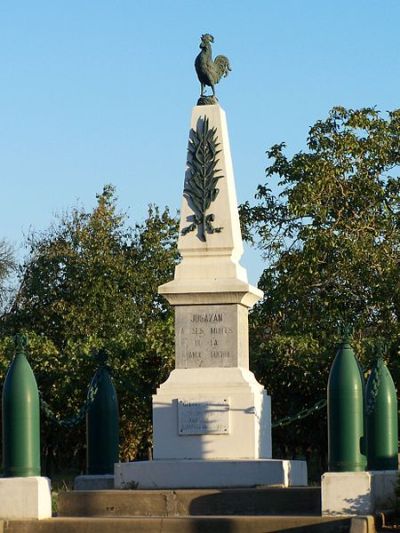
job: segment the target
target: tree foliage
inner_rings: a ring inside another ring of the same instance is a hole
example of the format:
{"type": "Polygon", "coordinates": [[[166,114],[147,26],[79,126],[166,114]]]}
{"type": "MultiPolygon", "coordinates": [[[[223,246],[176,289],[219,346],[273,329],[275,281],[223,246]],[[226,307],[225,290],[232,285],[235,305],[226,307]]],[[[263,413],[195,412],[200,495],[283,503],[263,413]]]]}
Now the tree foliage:
{"type": "MultiPolygon", "coordinates": [[[[121,419],[121,455],[123,459],[131,459],[144,452],[151,441],[151,395],[158,384],[166,378],[173,360],[173,319],[169,305],[157,294],[157,287],[172,278],[177,255],[176,243],[177,220],[170,215],[167,209],[161,213],[157,207],[150,207],[144,223],[128,227],[124,216],[117,210],[115,192],[112,186],[107,186],[97,197],[97,206],[90,212],[77,208],[65,215],[44,234],[34,234],[29,238],[30,254],[20,271],[21,283],[13,307],[1,322],[3,337],[18,331],[26,331],[30,340],[30,360],[44,399],[61,418],[73,415],[84,402],[87,386],[95,370],[95,362],[91,356],[96,349],[105,348],[110,355],[109,360],[119,398],[121,419]]],[[[58,429],[42,415],[42,445],[49,469],[64,467],[68,464],[84,468],[84,424],[72,430],[58,429]],[[49,464],[57,458],[58,465],[49,464]]],[[[3,343],[6,352],[10,352],[10,342],[6,339],[3,343]]]]}
{"type": "Polygon", "coordinates": [[[13,251],[10,245],[2,238],[0,241],[0,312],[4,312],[9,302],[10,294],[12,291],[7,283],[9,279],[10,274],[15,270],[15,260],[13,251]]]}
{"type": "MultiPolygon", "coordinates": [[[[400,258],[400,111],[396,110],[384,116],[374,109],[349,110],[336,106],[326,120],[319,121],[309,130],[308,149],[288,158],[284,143],[273,146],[267,153],[270,163],[266,170],[266,183],[258,187],[255,206],[245,202],[240,208],[246,238],[258,242],[267,263],[259,284],[266,296],[252,315],[252,347],[255,358],[255,369],[273,395],[274,414],[277,418],[311,404],[324,396],[330,364],[334,355],[338,324],[352,324],[354,328],[354,343],[364,365],[369,363],[373,341],[379,335],[389,344],[390,367],[396,378],[399,374],[398,361],[400,302],[399,264],[400,258]]],[[[317,435],[323,448],[325,427],[322,413],[318,424],[316,415],[281,435],[283,441],[293,444],[298,437],[306,448],[317,435]]]]}

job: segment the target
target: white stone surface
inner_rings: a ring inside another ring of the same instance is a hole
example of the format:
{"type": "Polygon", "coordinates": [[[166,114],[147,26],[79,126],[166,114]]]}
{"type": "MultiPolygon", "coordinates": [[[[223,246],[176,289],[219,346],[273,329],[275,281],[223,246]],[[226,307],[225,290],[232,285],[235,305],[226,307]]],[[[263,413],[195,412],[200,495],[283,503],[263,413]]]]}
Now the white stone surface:
{"type": "Polygon", "coordinates": [[[0,519],[12,520],[19,519],[41,519],[50,518],[52,514],[51,495],[51,484],[48,478],[36,476],[28,477],[0,478],[0,519]]]}
{"type": "MultiPolygon", "coordinates": [[[[230,304],[241,304],[249,308],[262,298],[263,294],[260,290],[238,279],[226,279],[222,277],[213,279],[187,279],[189,280],[176,279],[159,287],[159,293],[163,295],[172,305],[230,304]]],[[[220,275],[223,276],[225,271],[222,265],[220,275]]]]}
{"type": "MultiPolygon", "coordinates": [[[[248,284],[246,271],[239,263],[243,249],[237,205],[237,201],[229,139],[225,113],[219,105],[193,107],[191,128],[196,129],[197,124],[207,116],[210,128],[216,128],[219,145],[218,163],[217,168],[222,176],[217,185],[219,193],[207,212],[215,215],[214,225],[223,228],[220,233],[206,234],[206,241],[199,240],[197,230],[182,236],[182,231],[190,222],[193,212],[184,194],[182,199],[180,233],[177,246],[183,259],[175,270],[174,280],[159,287],[159,292],[165,296],[171,304],[206,304],[241,303],[249,308],[262,297],[262,291],[248,284]]],[[[190,176],[187,170],[185,181],[190,176]]]]}
{"type": "MultiPolygon", "coordinates": [[[[232,257],[234,261],[239,259],[243,253],[243,249],[237,205],[238,206],[226,116],[224,111],[218,104],[208,106],[195,106],[192,111],[191,124],[191,129],[196,130],[198,124],[202,122],[206,116],[210,128],[216,128],[217,142],[219,142],[216,168],[220,171],[217,173],[223,177],[216,183],[219,192],[215,200],[211,204],[209,211],[215,215],[214,226],[223,228],[221,232],[212,234],[207,233],[205,242],[200,241],[197,235],[197,231],[190,232],[183,236],[182,231],[190,222],[193,212],[185,195],[183,195],[181,209],[180,236],[178,244],[183,260],[178,269],[180,276],[192,277],[185,264],[185,257],[198,257],[206,252],[208,257],[223,256],[232,257]]],[[[212,278],[208,272],[199,271],[199,277],[212,278]]],[[[247,279],[244,269],[239,269],[240,273],[247,279]]],[[[190,176],[188,170],[185,177],[185,182],[190,176]]],[[[211,260],[209,268],[213,268],[211,260]]]]}
{"type": "MultiPolygon", "coordinates": [[[[207,117],[210,128],[215,128],[219,143],[216,168],[222,176],[217,183],[218,194],[206,213],[214,215],[213,226],[222,228],[221,232],[206,234],[206,240],[201,239],[197,230],[183,235],[182,231],[193,221],[193,213],[184,189],[178,246],[182,259],[175,269],[174,280],[159,287],[159,291],[175,308],[176,368],[158,389],[153,397],[153,462],[116,464],[116,486],[139,483],[139,487],[148,488],[253,486],[258,484],[273,485],[306,485],[306,462],[271,460],[271,399],[249,370],[248,345],[248,309],[263,296],[262,292],[248,283],[246,270],[239,264],[243,251],[232,162],[225,113],[218,105],[194,107],[190,126],[195,130],[198,123],[207,117]]],[[[185,184],[191,175],[187,169],[185,184]]]]}
{"type": "Polygon", "coordinates": [[[195,368],[193,369],[174,369],[165,383],[161,385],[153,399],[153,455],[155,459],[254,459],[271,457],[271,416],[270,398],[249,370],[241,368],[195,368]],[[225,398],[229,404],[229,432],[223,434],[179,435],[178,412],[178,404],[180,400],[196,402],[219,402],[225,398]]]}
{"type": "Polygon", "coordinates": [[[247,460],[271,457],[271,415],[270,398],[249,370],[248,339],[248,308],[262,297],[262,292],[248,284],[246,271],[239,263],[243,250],[232,161],[225,113],[219,105],[193,107],[191,129],[195,129],[207,117],[210,128],[215,128],[218,143],[217,168],[221,177],[217,184],[218,194],[206,213],[214,215],[213,226],[222,228],[222,232],[206,233],[206,240],[200,239],[197,229],[184,235],[181,231],[193,221],[193,211],[185,192],[190,173],[187,166],[181,210],[180,232],[178,246],[182,259],[175,269],[174,280],[159,287],[159,293],[164,295],[175,308],[176,368],[153,396],[153,457],[158,460],[247,460]],[[182,410],[179,406],[185,405],[200,406],[191,412],[182,429],[182,410]]]}
{"type": "Polygon", "coordinates": [[[105,475],[82,475],[75,477],[74,482],[74,490],[109,490],[114,488],[114,475],[110,474],[105,475]]]}
{"type": "Polygon", "coordinates": [[[132,486],[141,489],[159,489],[245,487],[251,487],[259,485],[280,486],[284,487],[307,485],[307,469],[305,461],[271,460],[239,461],[201,461],[192,460],[170,461],[162,461],[158,460],[126,463],[116,463],[115,468],[115,488],[120,489],[132,486]]]}
{"type": "Polygon", "coordinates": [[[395,489],[398,477],[398,471],[393,470],[387,471],[347,472],[331,472],[323,474],[321,481],[322,515],[366,515],[375,513],[376,511],[393,508],[395,499],[395,489]]]}

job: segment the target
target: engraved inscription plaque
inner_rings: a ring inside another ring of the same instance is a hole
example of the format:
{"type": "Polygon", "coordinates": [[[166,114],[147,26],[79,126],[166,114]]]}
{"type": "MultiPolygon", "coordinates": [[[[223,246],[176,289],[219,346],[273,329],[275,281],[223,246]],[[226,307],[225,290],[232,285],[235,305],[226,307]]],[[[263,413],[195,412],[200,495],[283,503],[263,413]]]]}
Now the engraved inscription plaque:
{"type": "Polygon", "coordinates": [[[221,434],[229,434],[229,399],[225,399],[209,401],[203,400],[178,400],[178,435],[184,435],[221,434]]]}
{"type": "Polygon", "coordinates": [[[201,305],[197,306],[176,306],[175,310],[176,322],[175,326],[176,338],[176,368],[227,367],[244,366],[248,365],[247,310],[239,305],[201,305]]]}

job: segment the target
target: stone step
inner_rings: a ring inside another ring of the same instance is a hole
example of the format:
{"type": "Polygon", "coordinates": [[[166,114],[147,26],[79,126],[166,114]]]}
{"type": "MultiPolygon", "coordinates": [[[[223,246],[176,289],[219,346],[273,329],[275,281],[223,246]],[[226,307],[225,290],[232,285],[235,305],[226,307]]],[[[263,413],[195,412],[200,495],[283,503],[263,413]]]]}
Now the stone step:
{"type": "Polygon", "coordinates": [[[240,489],[146,490],[117,490],[60,492],[58,498],[58,515],[66,517],[119,517],[148,516],[157,517],[233,515],[321,515],[321,493],[319,487],[303,487],[275,488],[240,489]]]}
{"type": "Polygon", "coordinates": [[[275,532],[300,533],[348,533],[351,526],[351,518],[336,518],[297,516],[271,516],[267,517],[257,516],[236,516],[232,517],[183,517],[155,518],[147,517],[125,518],[80,518],[64,517],[37,521],[25,520],[4,522],[2,531],[0,522],[0,530],[4,533],[139,533],[271,533],[275,532]]]}

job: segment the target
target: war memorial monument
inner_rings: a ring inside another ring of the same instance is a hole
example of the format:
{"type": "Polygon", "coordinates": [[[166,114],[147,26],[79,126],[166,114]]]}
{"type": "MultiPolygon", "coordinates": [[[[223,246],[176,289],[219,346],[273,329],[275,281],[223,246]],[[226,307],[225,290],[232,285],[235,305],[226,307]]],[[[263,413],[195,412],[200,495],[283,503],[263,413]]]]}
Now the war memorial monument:
{"type": "Polygon", "coordinates": [[[49,479],[41,477],[39,396],[36,381],[25,355],[26,341],[17,335],[16,351],[3,387],[3,465],[4,477],[0,478],[0,531],[50,533],[54,531],[156,531],[276,531],[299,530],[376,532],[374,514],[396,504],[398,482],[398,414],[396,389],[382,356],[378,354],[366,385],[364,375],[352,349],[350,335],[342,339],[332,366],[327,388],[328,450],[328,471],[322,476],[321,487],[307,487],[306,461],[272,459],[271,438],[271,398],[249,369],[248,310],[263,297],[262,292],[248,283],[246,270],[239,264],[243,251],[226,117],[215,95],[215,85],[231,70],[228,58],[221,55],[212,60],[212,35],[201,36],[200,53],[194,62],[201,87],[200,97],[192,112],[182,202],[178,246],[181,256],[173,280],[159,287],[159,291],[175,309],[175,368],[153,396],[153,460],[118,463],[118,408],[111,379],[97,382],[98,427],[93,448],[108,457],[95,458],[107,462],[107,470],[91,472],[77,478],[81,486],[58,494],[58,517],[52,517],[52,499],[49,479]],[[212,95],[206,95],[206,87],[211,87],[212,95]],[[114,417],[117,425],[107,424],[114,417]],[[101,383],[109,384],[99,392],[101,383]]]}
{"type": "Polygon", "coordinates": [[[249,369],[248,336],[248,311],[264,294],[248,283],[246,270],[239,263],[243,250],[226,116],[215,95],[214,85],[231,70],[228,58],[220,55],[213,60],[211,53],[212,35],[206,34],[201,37],[200,52],[194,63],[201,86],[201,95],[192,112],[188,146],[186,173],[184,181],[178,246],[182,259],[176,268],[173,280],[159,287],[159,291],[175,308],[175,368],[153,397],[154,460],[117,464],[115,468],[115,488],[121,488],[133,482],[140,488],[228,487],[238,486],[271,485],[307,485],[307,470],[305,461],[273,460],[271,442],[271,399],[249,369]],[[212,96],[205,96],[205,86],[212,87],[212,96]]]}

